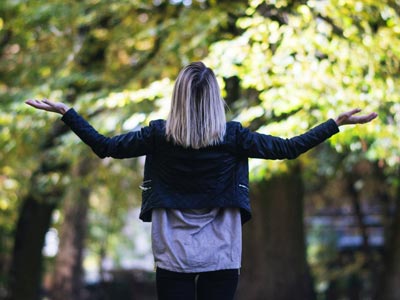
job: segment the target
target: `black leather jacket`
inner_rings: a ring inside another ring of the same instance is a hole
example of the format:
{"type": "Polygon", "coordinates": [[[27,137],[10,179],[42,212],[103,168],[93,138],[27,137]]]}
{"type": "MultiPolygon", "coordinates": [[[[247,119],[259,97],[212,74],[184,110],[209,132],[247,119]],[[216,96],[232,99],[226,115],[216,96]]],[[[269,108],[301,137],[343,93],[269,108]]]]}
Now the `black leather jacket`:
{"type": "Polygon", "coordinates": [[[71,108],[61,119],[100,157],[128,158],[146,155],[143,183],[140,187],[142,191],[142,204],[140,218],[147,222],[151,221],[151,209],[156,208],[179,208],[236,207],[241,208],[242,224],[251,219],[251,211],[249,197],[248,158],[277,159],[293,159],[322,142],[339,131],[335,122],[331,119],[301,135],[288,139],[281,138],[250,131],[237,122],[228,122],[224,141],[218,145],[196,150],[175,145],[165,139],[165,120],[152,121],[149,125],[138,131],[134,131],[109,138],[100,134],[71,108]]]}

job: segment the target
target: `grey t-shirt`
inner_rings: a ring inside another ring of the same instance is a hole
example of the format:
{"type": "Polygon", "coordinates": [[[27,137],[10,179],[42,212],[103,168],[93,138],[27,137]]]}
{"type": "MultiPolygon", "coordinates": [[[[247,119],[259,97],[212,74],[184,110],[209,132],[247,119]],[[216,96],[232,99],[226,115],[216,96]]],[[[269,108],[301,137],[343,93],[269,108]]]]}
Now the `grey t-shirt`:
{"type": "Polygon", "coordinates": [[[210,209],[186,209],[182,210],[174,209],[153,209],[152,216],[152,246],[156,266],[171,271],[188,273],[213,271],[225,269],[239,269],[241,265],[242,241],[242,226],[239,208],[212,208],[210,209]]]}

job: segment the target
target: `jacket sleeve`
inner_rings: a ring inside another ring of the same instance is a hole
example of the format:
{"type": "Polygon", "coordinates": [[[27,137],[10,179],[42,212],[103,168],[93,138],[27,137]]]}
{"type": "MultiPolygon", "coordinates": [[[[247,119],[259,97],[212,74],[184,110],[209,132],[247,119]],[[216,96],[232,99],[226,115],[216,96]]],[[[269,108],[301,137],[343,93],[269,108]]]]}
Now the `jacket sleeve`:
{"type": "Polygon", "coordinates": [[[240,124],[237,135],[237,141],[240,154],[253,158],[276,159],[293,159],[321,143],[339,131],[339,129],[335,121],[331,119],[298,136],[287,139],[282,138],[250,131],[249,129],[243,128],[240,124]]]}
{"type": "Polygon", "coordinates": [[[119,158],[124,158],[135,157],[145,155],[151,152],[153,148],[154,140],[151,127],[145,127],[138,131],[134,131],[124,134],[111,137],[106,137],[100,134],[81,116],[72,108],[66,112],[61,119],[82,141],[92,148],[96,155],[102,158],[108,157],[119,158]]]}

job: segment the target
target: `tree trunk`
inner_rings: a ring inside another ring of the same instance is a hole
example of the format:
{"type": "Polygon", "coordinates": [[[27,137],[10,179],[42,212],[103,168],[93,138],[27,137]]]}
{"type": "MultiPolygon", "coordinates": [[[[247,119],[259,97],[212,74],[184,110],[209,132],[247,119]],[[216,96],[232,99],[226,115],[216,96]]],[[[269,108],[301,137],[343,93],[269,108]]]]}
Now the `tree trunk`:
{"type": "Polygon", "coordinates": [[[266,182],[259,182],[251,185],[251,194],[253,213],[253,220],[244,226],[243,241],[243,265],[237,299],[256,300],[293,300],[310,300],[315,299],[310,272],[306,259],[305,238],[303,220],[303,184],[299,168],[295,167],[289,174],[277,176],[266,182]]]}
{"type": "MultiPolygon", "coordinates": [[[[389,237],[386,241],[386,246],[384,258],[384,272],[382,278],[381,286],[378,290],[378,294],[376,299],[381,300],[396,300],[400,299],[400,291],[399,287],[400,279],[400,184],[397,188],[396,199],[396,213],[395,213],[390,233],[390,234],[385,236],[389,237]]],[[[399,174],[400,176],[400,169],[399,174]]]]}
{"type": "Polygon", "coordinates": [[[51,223],[52,214],[63,192],[62,188],[56,186],[44,187],[42,182],[49,173],[62,172],[68,167],[64,164],[55,164],[47,158],[46,152],[54,146],[58,137],[67,132],[68,128],[61,123],[56,123],[49,134],[40,146],[41,160],[38,168],[32,175],[28,196],[23,199],[21,209],[15,231],[15,237],[10,269],[7,295],[7,299],[12,300],[34,300],[39,299],[41,278],[42,258],[42,249],[44,244],[45,236],[51,223]]]}
{"type": "Polygon", "coordinates": [[[52,213],[55,207],[54,203],[48,203],[44,201],[37,201],[33,196],[28,196],[23,202],[22,208],[16,229],[14,246],[9,278],[9,294],[7,299],[14,300],[35,300],[39,299],[40,291],[42,256],[42,251],[45,235],[50,225],[52,213]]]}
{"type": "MultiPolygon", "coordinates": [[[[60,234],[60,241],[59,250],[56,259],[53,279],[50,292],[52,300],[69,300],[71,299],[78,300],[82,298],[83,279],[83,270],[82,265],[84,244],[86,233],[87,222],[88,200],[90,189],[86,186],[82,186],[81,182],[76,185],[72,184],[69,189],[65,199],[63,211],[64,215],[64,220],[61,227],[60,234]]],[[[73,178],[82,179],[87,173],[90,168],[87,163],[87,160],[83,160],[80,164],[73,168],[72,172],[73,178]]]]}

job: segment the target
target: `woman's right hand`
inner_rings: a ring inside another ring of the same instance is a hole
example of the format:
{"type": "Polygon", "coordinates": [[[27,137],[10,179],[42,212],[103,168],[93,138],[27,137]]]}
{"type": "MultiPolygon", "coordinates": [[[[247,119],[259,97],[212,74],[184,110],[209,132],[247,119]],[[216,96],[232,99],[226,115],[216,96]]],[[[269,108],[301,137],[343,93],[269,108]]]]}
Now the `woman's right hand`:
{"type": "Polygon", "coordinates": [[[25,101],[25,103],[37,109],[52,112],[59,113],[63,115],[70,109],[66,104],[59,102],[53,102],[47,99],[39,100],[33,99],[29,99],[25,101]]]}

